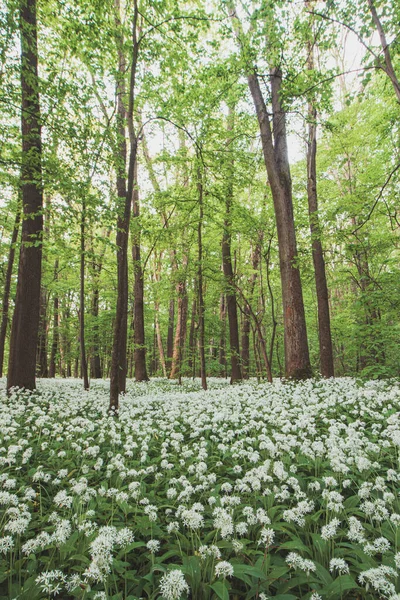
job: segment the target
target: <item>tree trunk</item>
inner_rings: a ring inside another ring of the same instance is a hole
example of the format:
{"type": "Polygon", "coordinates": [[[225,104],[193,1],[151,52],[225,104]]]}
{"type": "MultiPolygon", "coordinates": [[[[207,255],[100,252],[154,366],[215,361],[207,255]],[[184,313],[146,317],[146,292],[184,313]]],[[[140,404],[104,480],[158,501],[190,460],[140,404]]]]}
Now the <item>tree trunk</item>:
{"type": "Polygon", "coordinates": [[[227,379],[227,372],[226,349],[226,308],[225,295],[221,293],[220,306],[220,317],[221,329],[219,347],[219,363],[223,370],[223,377],[227,379]]]}
{"type": "Polygon", "coordinates": [[[198,198],[199,206],[198,239],[198,318],[199,340],[200,372],[202,388],[207,391],[206,369],[205,352],[205,332],[204,313],[205,309],[204,305],[203,288],[203,257],[202,234],[202,230],[204,214],[203,201],[203,186],[202,175],[200,166],[198,166],[197,175],[198,198]]]}
{"type": "Polygon", "coordinates": [[[17,209],[11,240],[4,285],[2,305],[2,314],[0,330],[0,378],[3,374],[4,353],[9,317],[9,303],[11,283],[15,253],[15,248],[18,237],[19,227],[21,216],[20,208],[18,207],[17,209]]]}
{"type": "Polygon", "coordinates": [[[195,285],[192,305],[191,316],[190,328],[189,333],[189,349],[188,366],[189,376],[193,376],[196,354],[196,340],[195,342],[196,334],[196,325],[197,303],[197,290],[195,285]]]}
{"type": "MultiPolygon", "coordinates": [[[[56,374],[56,362],[58,350],[59,340],[59,301],[58,292],[56,289],[55,295],[53,301],[53,338],[50,357],[49,374],[49,378],[54,378],[56,374]]],[[[54,282],[58,282],[58,273],[59,263],[57,258],[54,267],[54,282]]]]}
{"type": "Polygon", "coordinates": [[[187,325],[188,299],[186,284],[186,273],[188,258],[186,253],[183,258],[183,271],[180,276],[180,280],[177,285],[178,306],[177,307],[177,319],[174,343],[170,378],[173,379],[182,375],[182,359],[186,336],[187,325]]]}
{"type": "Polygon", "coordinates": [[[255,73],[248,76],[248,82],[256,110],[260,128],[265,163],[273,199],[277,227],[279,251],[283,309],[285,358],[285,374],[287,378],[301,379],[310,377],[311,373],[302,290],[299,270],[297,264],[297,250],[294,221],[290,173],[287,150],[285,114],[281,106],[279,95],[281,82],[281,75],[279,69],[274,69],[271,81],[273,104],[274,143],[272,139],[270,123],[268,114],[261,91],[257,75],[255,73]]]}
{"type": "MultiPolygon", "coordinates": [[[[222,243],[222,261],[226,287],[226,300],[229,328],[230,349],[231,363],[231,374],[230,383],[232,384],[242,380],[240,361],[239,332],[238,323],[237,306],[234,275],[232,266],[231,251],[231,229],[232,225],[231,218],[231,213],[233,198],[233,158],[229,158],[229,172],[227,178],[227,182],[225,196],[225,208],[224,229],[222,243]]],[[[232,131],[234,115],[230,107],[228,119],[228,131],[232,131]]],[[[228,139],[228,146],[232,144],[232,140],[228,139]]]]}
{"type": "Polygon", "coordinates": [[[80,342],[80,352],[82,376],[85,390],[89,390],[89,383],[87,361],[85,343],[85,231],[86,209],[85,201],[82,205],[80,240],[80,307],[79,312],[80,332],[79,336],[80,342]]]}
{"type": "Polygon", "coordinates": [[[144,283],[140,251],[140,238],[139,219],[140,215],[139,192],[136,183],[136,164],[135,167],[135,184],[133,192],[133,207],[134,227],[132,252],[134,271],[134,345],[135,375],[136,381],[149,381],[147,372],[146,361],[145,329],[144,310],[144,283]]]}
{"type": "Polygon", "coordinates": [[[7,382],[7,389],[15,386],[35,389],[36,354],[39,320],[42,249],[43,219],[42,209],[43,205],[42,176],[42,153],[38,74],[37,29],[36,18],[36,0],[20,0],[19,25],[21,40],[21,79],[22,101],[21,122],[22,144],[22,162],[21,179],[23,212],[22,231],[22,243],[20,252],[15,306],[11,332],[7,382]]]}
{"type": "Polygon", "coordinates": [[[389,47],[383,27],[379,17],[378,16],[373,0],[368,0],[368,5],[374,22],[379,34],[382,50],[384,54],[385,65],[379,64],[383,71],[387,74],[391,81],[396,95],[397,100],[400,104],[400,83],[392,64],[391,56],[389,47]]]}
{"type": "MultiPolygon", "coordinates": [[[[283,307],[285,354],[285,373],[288,378],[301,379],[311,377],[311,371],[300,273],[297,264],[297,250],[292,199],[292,190],[287,147],[286,122],[286,114],[280,99],[282,72],[271,64],[271,92],[273,116],[273,134],[271,127],[271,122],[261,90],[258,75],[254,67],[249,67],[248,82],[259,124],[264,159],[273,200],[277,227],[283,307]]],[[[235,32],[243,54],[245,54],[243,31],[232,2],[230,2],[231,16],[235,32]]]]}
{"type": "MultiPolygon", "coordinates": [[[[309,216],[316,289],[318,312],[319,343],[321,375],[325,378],[334,377],[334,367],[330,320],[329,299],[326,276],[325,264],[321,240],[321,230],[318,211],[317,183],[316,172],[316,161],[317,143],[316,139],[317,127],[316,121],[317,115],[316,109],[310,101],[308,108],[308,120],[307,163],[307,189],[309,216]]],[[[314,65],[313,44],[308,42],[308,68],[313,71],[314,65]]]]}
{"type": "MultiPolygon", "coordinates": [[[[130,73],[129,100],[129,106],[126,112],[124,105],[126,63],[123,48],[124,42],[122,33],[118,33],[117,44],[118,60],[117,95],[118,134],[118,156],[116,161],[117,181],[117,190],[119,202],[119,210],[117,226],[117,297],[116,316],[114,325],[110,380],[110,409],[118,410],[119,402],[119,394],[125,392],[126,382],[126,368],[127,323],[128,301],[128,244],[130,217],[136,179],[137,145],[137,139],[134,128],[133,116],[136,72],[139,48],[137,37],[137,26],[138,12],[137,1],[135,0],[132,33],[133,54],[130,73]],[[128,185],[126,190],[126,177],[125,173],[127,152],[125,132],[125,123],[126,119],[128,123],[130,150],[128,176],[128,185]]],[[[119,0],[115,0],[116,14],[116,28],[121,29],[120,5],[119,0]]]]}
{"type": "MultiPolygon", "coordinates": [[[[249,379],[250,354],[250,338],[249,340],[251,324],[250,326],[251,318],[249,305],[246,302],[243,309],[242,341],[242,361],[243,379],[249,379]]],[[[254,290],[258,274],[258,271],[261,253],[261,247],[263,236],[263,232],[259,232],[257,242],[252,254],[252,266],[253,272],[249,280],[249,304],[251,304],[254,293],[254,290]]]]}

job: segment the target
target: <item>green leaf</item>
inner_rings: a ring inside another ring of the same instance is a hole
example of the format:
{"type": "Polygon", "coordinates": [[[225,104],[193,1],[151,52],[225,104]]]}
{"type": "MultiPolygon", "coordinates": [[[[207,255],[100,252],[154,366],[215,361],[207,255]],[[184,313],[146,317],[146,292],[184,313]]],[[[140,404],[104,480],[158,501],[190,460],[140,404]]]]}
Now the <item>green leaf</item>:
{"type": "Polygon", "coordinates": [[[222,600],[229,600],[229,593],[227,585],[225,580],[223,581],[218,581],[210,586],[212,590],[216,593],[218,598],[222,600]]]}

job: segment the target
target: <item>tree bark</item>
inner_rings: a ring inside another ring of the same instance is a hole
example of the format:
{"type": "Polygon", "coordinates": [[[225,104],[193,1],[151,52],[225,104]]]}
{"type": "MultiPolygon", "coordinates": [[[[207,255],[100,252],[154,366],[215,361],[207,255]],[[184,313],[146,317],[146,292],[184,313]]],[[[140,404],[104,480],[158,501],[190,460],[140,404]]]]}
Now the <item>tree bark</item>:
{"type": "Polygon", "coordinates": [[[368,0],[368,5],[374,22],[379,34],[382,50],[384,54],[385,66],[381,65],[382,70],[387,74],[391,81],[396,95],[397,101],[400,102],[400,83],[398,79],[392,63],[390,51],[389,47],[383,27],[376,10],[373,0],[368,0]]]}
{"type": "MultiPolygon", "coordinates": [[[[224,229],[222,243],[222,261],[226,287],[226,300],[229,328],[230,351],[231,361],[231,373],[230,384],[243,380],[240,363],[239,330],[238,326],[237,305],[235,286],[235,280],[232,266],[231,251],[231,235],[232,221],[231,214],[233,198],[233,158],[229,158],[229,172],[227,176],[227,180],[225,198],[225,208],[224,229]]],[[[232,131],[234,115],[233,111],[230,107],[228,118],[228,132],[232,131]]],[[[228,147],[232,144],[232,140],[228,139],[228,147]]]]}
{"type": "Polygon", "coordinates": [[[15,254],[15,249],[18,237],[19,228],[21,217],[21,212],[19,206],[17,209],[11,240],[5,278],[2,303],[2,314],[0,330],[0,378],[3,374],[4,353],[9,317],[9,305],[11,282],[14,262],[15,254]]]}
{"type": "Polygon", "coordinates": [[[80,238],[80,304],[79,313],[80,331],[79,335],[80,343],[80,352],[82,376],[85,390],[89,390],[89,383],[87,362],[85,340],[85,232],[86,210],[85,202],[83,202],[82,207],[80,238]]]}
{"type": "MultiPolygon", "coordinates": [[[[125,392],[127,367],[126,360],[128,298],[128,246],[129,228],[136,177],[137,147],[138,143],[134,128],[133,114],[134,106],[136,73],[139,48],[137,37],[137,26],[138,12],[137,1],[134,0],[134,14],[132,28],[132,36],[133,54],[130,72],[129,99],[129,104],[127,112],[124,105],[126,63],[123,46],[124,42],[122,33],[118,33],[117,40],[118,62],[117,93],[118,134],[117,181],[117,191],[119,202],[119,212],[117,226],[117,297],[116,316],[114,326],[110,381],[110,409],[118,410],[119,404],[119,394],[125,392]],[[128,124],[130,146],[128,177],[128,184],[126,190],[126,162],[127,152],[125,132],[125,124],[126,120],[128,124]]],[[[116,14],[115,20],[117,28],[121,28],[120,5],[119,0],[115,0],[116,14]]]]}
{"type": "MultiPolygon", "coordinates": [[[[254,66],[248,65],[247,81],[252,97],[259,125],[265,166],[272,195],[277,226],[283,308],[285,359],[285,373],[287,378],[300,379],[311,377],[311,373],[305,316],[300,274],[297,264],[297,250],[292,200],[292,190],[287,147],[286,116],[280,97],[282,74],[279,68],[271,65],[271,92],[273,116],[271,130],[271,122],[261,90],[258,76],[254,66]]],[[[244,48],[244,37],[241,24],[231,3],[230,4],[233,26],[243,54],[247,54],[244,48]]]]}
{"type": "Polygon", "coordinates": [[[21,179],[23,212],[22,231],[22,243],[20,253],[15,307],[11,332],[7,382],[8,389],[15,386],[35,389],[36,354],[39,322],[43,226],[42,151],[39,93],[36,10],[36,0],[20,0],[19,25],[21,40],[21,79],[22,101],[21,122],[22,144],[22,162],[21,179]]]}
{"type": "Polygon", "coordinates": [[[188,259],[186,253],[183,258],[182,273],[179,275],[180,279],[177,284],[176,289],[178,298],[177,309],[177,319],[174,342],[170,378],[173,379],[182,375],[182,365],[183,351],[185,343],[187,326],[188,298],[186,284],[186,274],[188,259]]]}
{"type": "Polygon", "coordinates": [[[147,372],[146,361],[145,329],[144,310],[144,282],[140,250],[140,238],[139,219],[140,215],[139,194],[136,179],[136,172],[137,164],[135,164],[135,185],[133,191],[133,207],[134,227],[132,252],[134,271],[134,345],[135,377],[136,381],[149,381],[147,372]]]}
{"type": "MultiPolygon", "coordinates": [[[[246,302],[243,309],[242,341],[242,352],[241,356],[242,360],[243,379],[249,379],[250,355],[250,337],[251,322],[250,307],[246,302]]],[[[261,252],[261,245],[263,237],[263,232],[259,232],[257,242],[252,253],[252,266],[253,272],[249,280],[249,303],[250,305],[254,294],[254,290],[257,278],[261,252]]]]}
{"type": "MultiPolygon", "coordinates": [[[[53,337],[51,349],[49,369],[49,377],[54,378],[56,374],[56,360],[58,351],[59,341],[59,302],[58,291],[56,290],[53,301],[53,337]]],[[[59,263],[57,258],[54,265],[54,282],[58,282],[58,273],[59,263]]]]}
{"type": "Polygon", "coordinates": [[[204,312],[205,310],[203,292],[203,253],[202,230],[204,216],[203,197],[203,185],[201,168],[198,165],[197,174],[197,182],[199,209],[198,234],[198,318],[199,340],[200,372],[202,388],[207,391],[206,367],[205,354],[205,331],[204,312]]]}
{"type": "MultiPolygon", "coordinates": [[[[317,126],[316,122],[317,112],[313,103],[309,101],[308,111],[307,169],[307,189],[309,216],[316,289],[318,312],[319,346],[320,354],[320,366],[322,376],[328,378],[334,376],[334,366],[330,319],[329,299],[324,258],[321,240],[321,230],[318,211],[316,164],[317,141],[316,140],[317,126]]],[[[314,65],[313,44],[308,42],[308,68],[313,71],[314,65]]]]}

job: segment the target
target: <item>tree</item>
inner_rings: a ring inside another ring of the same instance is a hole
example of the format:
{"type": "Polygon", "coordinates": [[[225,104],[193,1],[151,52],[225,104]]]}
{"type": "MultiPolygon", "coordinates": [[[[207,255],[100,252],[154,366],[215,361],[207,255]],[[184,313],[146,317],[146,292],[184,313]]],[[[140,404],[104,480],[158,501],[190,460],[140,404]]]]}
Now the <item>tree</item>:
{"type": "MultiPolygon", "coordinates": [[[[311,377],[311,370],[301,281],[297,260],[297,250],[292,197],[292,187],[287,145],[286,120],[286,112],[282,97],[282,69],[276,58],[278,52],[271,46],[269,50],[270,87],[272,107],[272,124],[261,89],[259,75],[253,62],[248,37],[244,32],[234,6],[230,3],[230,15],[239,45],[244,66],[259,125],[262,143],[263,155],[274,205],[279,248],[283,309],[285,353],[285,372],[287,377],[298,379],[311,377]]],[[[275,16],[267,11],[264,27],[270,22],[274,28],[275,16]]]]}
{"type": "Polygon", "coordinates": [[[39,320],[43,221],[42,155],[41,126],[39,96],[36,0],[20,0],[19,22],[21,41],[21,83],[22,105],[21,115],[22,157],[21,179],[23,216],[22,223],[22,241],[19,260],[17,289],[11,333],[7,380],[7,389],[16,386],[35,390],[36,354],[39,320]]]}

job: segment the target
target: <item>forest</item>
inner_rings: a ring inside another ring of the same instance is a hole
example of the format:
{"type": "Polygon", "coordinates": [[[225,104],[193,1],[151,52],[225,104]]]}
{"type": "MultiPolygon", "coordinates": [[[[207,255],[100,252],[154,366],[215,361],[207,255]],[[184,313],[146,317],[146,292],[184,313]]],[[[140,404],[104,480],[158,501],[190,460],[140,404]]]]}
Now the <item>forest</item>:
{"type": "Polygon", "coordinates": [[[400,504],[399,500],[400,392],[400,203],[400,4],[392,0],[3,0],[0,4],[0,452],[0,600],[62,598],[193,600],[400,599],[400,504]]]}

